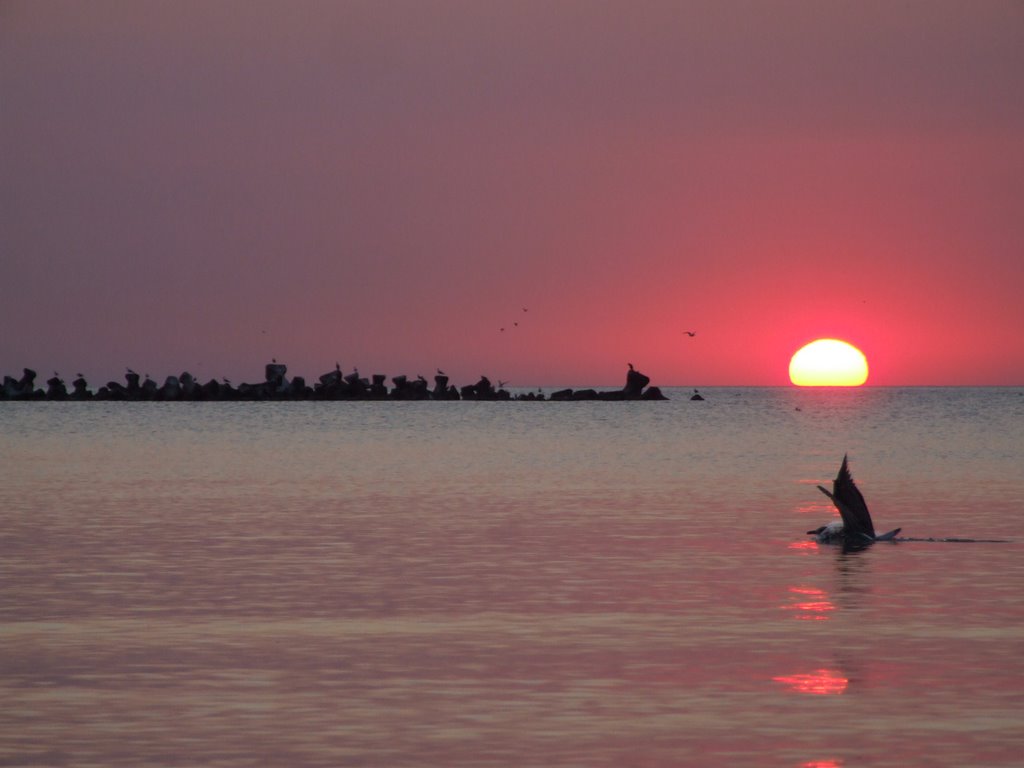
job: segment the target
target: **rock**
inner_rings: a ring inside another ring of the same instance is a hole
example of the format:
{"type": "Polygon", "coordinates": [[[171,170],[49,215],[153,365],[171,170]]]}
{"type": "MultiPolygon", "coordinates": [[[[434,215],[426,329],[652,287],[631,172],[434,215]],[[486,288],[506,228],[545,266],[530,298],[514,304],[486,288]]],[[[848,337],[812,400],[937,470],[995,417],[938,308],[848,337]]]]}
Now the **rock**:
{"type": "MultiPolygon", "coordinates": [[[[368,388],[370,397],[374,399],[381,399],[387,397],[387,390],[385,385],[386,375],[382,374],[372,374],[372,382],[368,388]]],[[[366,387],[366,379],[359,379],[360,387],[366,387]]]]}
{"type": "Polygon", "coordinates": [[[195,399],[197,384],[194,378],[189,372],[185,371],[180,375],[179,379],[182,391],[182,396],[186,399],[190,400],[195,399]]]}
{"type": "Polygon", "coordinates": [[[47,381],[46,399],[51,400],[64,400],[68,398],[68,395],[64,381],[55,375],[47,381]]]}
{"type": "Polygon", "coordinates": [[[645,391],[641,397],[642,400],[669,400],[661,391],[659,387],[655,386],[651,386],[645,391]]]}
{"type": "Polygon", "coordinates": [[[434,376],[434,380],[435,384],[433,392],[431,394],[432,398],[436,400],[442,400],[449,399],[448,380],[449,380],[447,375],[438,374],[434,376]]]}
{"type": "Polygon", "coordinates": [[[285,382],[285,377],[287,370],[287,366],[283,364],[277,364],[276,360],[271,363],[265,365],[265,381],[273,390],[277,390],[281,389],[285,382]]]}
{"type": "Polygon", "coordinates": [[[163,386],[161,387],[160,394],[161,399],[171,401],[175,401],[181,399],[182,392],[179,378],[173,375],[167,377],[163,386]]]}
{"type": "Polygon", "coordinates": [[[92,396],[88,389],[88,383],[83,377],[79,376],[72,382],[73,390],[70,397],[75,400],[83,400],[90,399],[92,396]]]}
{"type": "Polygon", "coordinates": [[[627,398],[639,398],[645,388],[650,382],[650,378],[636,370],[630,365],[625,386],[623,392],[627,398]]]}

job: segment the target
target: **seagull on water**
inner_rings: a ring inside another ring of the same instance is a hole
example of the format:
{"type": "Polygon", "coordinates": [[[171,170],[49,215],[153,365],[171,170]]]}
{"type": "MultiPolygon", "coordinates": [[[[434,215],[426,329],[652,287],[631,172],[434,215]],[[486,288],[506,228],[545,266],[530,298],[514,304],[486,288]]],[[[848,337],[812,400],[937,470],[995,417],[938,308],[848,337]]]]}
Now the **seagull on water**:
{"type": "Polygon", "coordinates": [[[840,469],[833,483],[833,488],[831,492],[822,486],[816,486],[831,499],[839,511],[841,518],[806,533],[815,537],[819,543],[839,543],[849,547],[863,547],[878,541],[891,541],[902,529],[898,528],[881,535],[876,535],[872,520],[863,496],[855,484],[848,467],[848,458],[845,454],[840,469]]]}

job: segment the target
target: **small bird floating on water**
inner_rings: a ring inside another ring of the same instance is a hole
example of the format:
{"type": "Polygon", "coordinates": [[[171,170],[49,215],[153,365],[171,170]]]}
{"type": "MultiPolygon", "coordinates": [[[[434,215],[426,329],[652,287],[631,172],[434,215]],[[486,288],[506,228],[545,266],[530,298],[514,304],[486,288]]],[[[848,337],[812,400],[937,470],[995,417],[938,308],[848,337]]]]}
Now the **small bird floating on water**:
{"type": "Polygon", "coordinates": [[[848,468],[848,459],[845,454],[840,469],[833,483],[833,488],[831,492],[822,486],[816,486],[833,501],[841,516],[841,520],[831,522],[807,533],[814,536],[819,543],[839,543],[852,548],[863,547],[875,542],[893,540],[902,528],[897,528],[881,535],[876,535],[872,520],[863,496],[857,487],[848,468]]]}

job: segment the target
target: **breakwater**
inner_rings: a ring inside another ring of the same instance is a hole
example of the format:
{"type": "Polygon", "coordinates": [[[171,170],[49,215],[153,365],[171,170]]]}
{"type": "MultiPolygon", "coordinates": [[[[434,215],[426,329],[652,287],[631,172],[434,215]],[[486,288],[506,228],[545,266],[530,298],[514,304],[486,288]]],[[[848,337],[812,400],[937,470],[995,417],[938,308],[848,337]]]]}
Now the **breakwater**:
{"type": "Polygon", "coordinates": [[[389,387],[384,373],[362,378],[357,371],[344,375],[338,366],[311,384],[302,376],[287,377],[287,366],[274,361],[265,365],[265,378],[262,382],[233,385],[228,379],[212,379],[203,383],[187,372],[166,377],[162,383],[127,369],[124,383],[110,381],[93,392],[84,376],[78,375],[72,380],[70,389],[58,373],[46,381],[45,388],[36,385],[37,372],[26,368],[20,377],[4,376],[0,401],[229,401],[350,400],[525,400],[529,401],[638,400],[667,400],[657,386],[650,386],[650,378],[629,366],[624,387],[616,390],[562,389],[546,395],[542,391],[512,394],[500,383],[496,388],[485,375],[475,383],[459,387],[450,383],[448,376],[439,372],[433,379],[433,386],[422,376],[411,378],[404,375],[393,376],[389,387]]]}

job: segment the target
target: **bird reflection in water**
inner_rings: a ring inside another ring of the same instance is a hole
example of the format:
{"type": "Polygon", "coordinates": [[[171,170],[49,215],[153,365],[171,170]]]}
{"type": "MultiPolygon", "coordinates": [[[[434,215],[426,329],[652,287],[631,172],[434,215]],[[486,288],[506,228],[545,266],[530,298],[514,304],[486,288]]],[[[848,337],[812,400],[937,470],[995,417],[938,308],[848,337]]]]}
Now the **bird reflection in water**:
{"type": "Polygon", "coordinates": [[[850,680],[839,670],[823,668],[807,673],[802,673],[772,677],[774,681],[784,684],[791,690],[798,693],[818,695],[838,695],[845,692],[850,680]]]}

